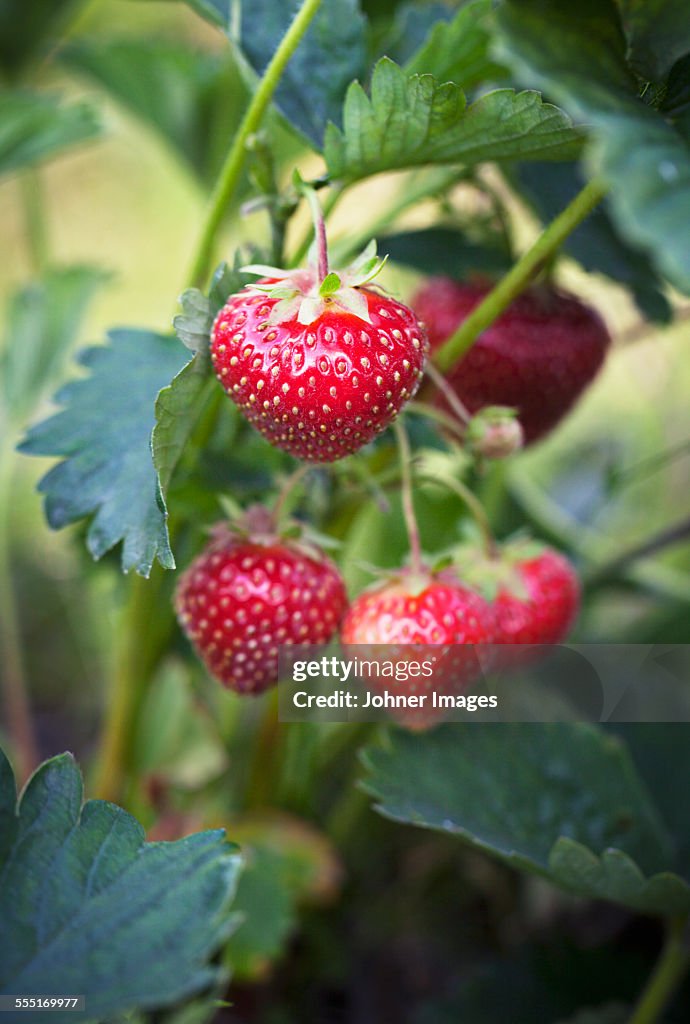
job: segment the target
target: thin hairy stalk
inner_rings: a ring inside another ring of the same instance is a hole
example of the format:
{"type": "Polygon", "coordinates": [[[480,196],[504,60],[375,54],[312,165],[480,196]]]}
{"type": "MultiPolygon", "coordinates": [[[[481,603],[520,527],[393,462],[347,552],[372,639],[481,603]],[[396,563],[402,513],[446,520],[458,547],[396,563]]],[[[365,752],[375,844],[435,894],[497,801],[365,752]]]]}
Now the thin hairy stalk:
{"type": "Polygon", "coordinates": [[[423,569],[420,534],[414,509],[412,471],[412,453],[407,433],[400,420],[395,420],[393,425],[399,449],[400,458],[402,498],[403,512],[409,541],[411,566],[414,573],[421,574],[423,569]]]}
{"type": "Polygon", "coordinates": [[[487,555],[492,558],[497,556],[497,547],[486,512],[481,502],[467,486],[459,480],[445,477],[441,479],[433,476],[426,476],[422,474],[419,478],[441,487],[445,487],[455,493],[468,508],[481,533],[487,555]]]}
{"type": "Polygon", "coordinates": [[[452,410],[466,426],[472,418],[471,414],[446,380],[442,373],[436,368],[432,362],[429,362],[425,368],[425,373],[441,393],[452,410]]]}

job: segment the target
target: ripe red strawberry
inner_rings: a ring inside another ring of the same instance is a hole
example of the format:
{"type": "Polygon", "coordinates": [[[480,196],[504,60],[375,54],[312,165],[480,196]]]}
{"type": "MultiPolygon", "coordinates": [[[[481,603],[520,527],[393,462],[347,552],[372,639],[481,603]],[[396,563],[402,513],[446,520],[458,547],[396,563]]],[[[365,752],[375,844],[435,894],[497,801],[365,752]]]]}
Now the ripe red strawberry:
{"type": "MultiPolygon", "coordinates": [[[[544,436],[564,417],[600,369],[610,342],[610,337],[604,322],[594,310],[573,296],[542,284],[526,291],[482,334],[462,360],[446,377],[471,414],[484,407],[497,405],[516,407],[527,445],[544,436]]],[[[489,284],[476,282],[459,283],[447,278],[429,280],[413,301],[414,309],[426,325],[432,350],[438,348],[457,328],[490,290],[489,284]]]]}
{"type": "Polygon", "coordinates": [[[243,694],[258,694],[278,681],[278,650],[280,645],[328,642],[337,629],[347,604],[345,588],[336,566],[317,548],[302,541],[280,539],[266,520],[266,510],[260,507],[247,513],[248,533],[233,532],[228,524],[218,524],[208,545],[181,576],[175,593],[175,607],[181,626],[210,672],[225,686],[243,694]]]}
{"type": "MultiPolygon", "coordinates": [[[[544,548],[542,553],[513,561],[513,570],[516,575],[516,583],[505,582],[500,588],[493,603],[499,644],[520,645],[539,645],[558,644],[565,639],[577,615],[579,604],[580,587],[577,573],[569,561],[561,554],[550,548],[544,548]]],[[[498,666],[504,667],[528,664],[540,653],[510,647],[498,653],[498,666]]]]}
{"type": "Polygon", "coordinates": [[[428,344],[424,331],[412,311],[385,293],[363,286],[381,266],[370,250],[351,270],[341,274],[331,273],[322,281],[315,269],[285,272],[264,268],[251,268],[268,276],[230,298],[219,314],[212,330],[211,356],[217,378],[244,415],[272,444],[307,462],[331,462],[353,453],[384,430],[419,387],[428,344]]]}
{"type": "Polygon", "coordinates": [[[433,693],[456,694],[481,677],[482,654],[471,645],[495,643],[495,629],[491,609],[481,596],[461,585],[451,570],[435,573],[402,572],[393,579],[376,585],[360,594],[351,605],[342,624],[341,640],[344,645],[358,645],[357,657],[383,662],[433,662],[433,674],[414,676],[400,681],[371,671],[364,680],[373,690],[393,692],[405,696],[415,695],[426,698],[420,708],[395,708],[390,714],[409,728],[426,729],[447,715],[446,709],[433,707],[433,693]]]}

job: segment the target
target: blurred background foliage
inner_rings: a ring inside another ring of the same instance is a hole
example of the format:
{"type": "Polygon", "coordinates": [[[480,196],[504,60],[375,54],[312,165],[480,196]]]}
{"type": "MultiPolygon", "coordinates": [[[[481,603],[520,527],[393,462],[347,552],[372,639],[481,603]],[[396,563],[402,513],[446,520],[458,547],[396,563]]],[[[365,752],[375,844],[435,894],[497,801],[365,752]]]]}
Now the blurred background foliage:
{"type": "MultiPolygon", "coordinates": [[[[305,726],[277,735],[260,733],[267,696],[249,705],[216,690],[176,635],[142,703],[133,744],[141,779],[125,798],[158,839],[221,823],[251,851],[237,902],[248,918],[226,950],[240,983],[222,1020],[293,1021],[531,1022],[620,1021],[659,942],[656,926],[624,909],[583,904],[438,835],[399,827],[368,812],[361,794],[334,801],[341,785],[360,774],[350,759],[359,738],[327,727],[317,740],[305,726]],[[284,765],[278,792],[265,792],[272,762],[284,765]],[[305,789],[304,778],[315,765],[324,775],[318,792],[305,789]],[[573,1016],[582,1005],[605,1007],[591,1018],[573,1016]]],[[[86,140],[0,181],[0,209],[5,255],[0,272],[5,337],[0,542],[4,671],[17,664],[26,677],[41,756],[69,747],[88,765],[96,755],[124,583],[111,555],[94,565],[84,550],[81,525],[55,534],[47,529],[34,487],[50,463],[14,454],[23,429],[50,410],[50,391],[79,347],[104,339],[107,328],[127,322],[167,331],[189,266],[209,190],[247,99],[246,85],[222,36],[183,3],[99,2],[47,4],[39,20],[0,34],[7,73],[44,97],[59,94],[81,112],[70,130],[86,140]],[[28,366],[11,364],[11,345],[39,336],[45,340],[28,366]]],[[[654,538],[688,516],[690,438],[689,300],[656,286],[644,267],[631,274],[639,306],[663,320],[671,302],[677,318],[669,325],[644,321],[630,291],[574,262],[583,256],[573,248],[558,264],[557,280],[601,310],[616,342],[605,369],[571,416],[548,440],[476,481],[500,536],[526,525],[567,552],[585,575],[586,599],[575,637],[578,641],[685,643],[690,637],[690,544],[654,544],[654,538]],[[626,557],[651,541],[653,550],[641,557],[626,557]]],[[[367,581],[359,562],[398,565],[406,549],[403,527],[371,501],[328,524],[343,541],[342,560],[352,589],[367,581]]],[[[225,481],[241,499],[260,496],[283,457],[245,447],[246,433],[227,411],[202,459],[202,471],[216,488],[225,481]]],[[[374,212],[416,179],[383,174],[350,189],[330,221],[331,243],[367,232],[374,212]]],[[[539,221],[558,211],[538,202],[545,180],[533,166],[517,171],[522,200],[491,166],[481,172],[506,203],[518,249],[536,236],[539,221]]],[[[419,494],[420,526],[429,544],[456,533],[462,510],[455,499],[419,494]]],[[[269,127],[285,184],[296,161],[306,178],[322,166],[273,113],[269,127]]],[[[185,488],[184,475],[169,501],[198,511],[198,529],[181,539],[177,561],[184,566],[219,507],[185,488]]],[[[227,251],[267,238],[265,213],[232,211],[223,230],[227,251]]],[[[419,271],[392,261],[381,283],[406,300],[420,279],[419,271]]],[[[395,230],[417,230],[438,222],[439,203],[428,199],[400,216],[395,230]]],[[[478,191],[462,183],[453,192],[454,215],[464,221],[485,213],[478,191]]],[[[364,4],[381,39],[390,35],[391,3],[364,4]]],[[[414,15],[403,11],[398,60],[415,32],[414,15]]],[[[288,239],[294,247],[307,229],[306,213],[298,211],[288,239]]],[[[668,1021],[687,1020],[690,995],[675,1008],[668,1021]]],[[[684,732],[676,756],[686,764],[684,732]]]]}

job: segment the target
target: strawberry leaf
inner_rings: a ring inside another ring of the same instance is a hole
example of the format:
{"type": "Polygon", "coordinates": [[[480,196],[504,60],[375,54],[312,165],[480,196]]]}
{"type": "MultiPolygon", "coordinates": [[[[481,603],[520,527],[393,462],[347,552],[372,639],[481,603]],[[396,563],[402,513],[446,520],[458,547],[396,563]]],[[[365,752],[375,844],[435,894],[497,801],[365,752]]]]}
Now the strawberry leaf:
{"type": "Polygon", "coordinates": [[[628,50],[630,63],[637,73],[646,80],[659,81],[667,74],[672,64],[690,51],[690,5],[684,0],[619,0],[621,17],[628,41],[628,50]]]}
{"type": "Polygon", "coordinates": [[[441,20],[434,23],[422,46],[405,62],[405,71],[409,74],[432,74],[438,82],[453,81],[464,89],[468,89],[483,82],[505,78],[506,70],[491,57],[490,48],[492,37],[491,24],[492,0],[474,0],[462,7],[449,22],[441,20]]]}
{"type": "Polygon", "coordinates": [[[542,101],[538,93],[530,91],[518,93],[509,89],[493,90],[469,105],[462,90],[451,81],[441,85],[429,75],[410,77],[388,58],[382,58],[374,68],[370,100],[358,82],[353,82],[348,89],[343,110],[343,131],[329,123],[325,139],[325,158],[331,178],[354,181],[380,172],[438,163],[474,165],[481,162],[521,159],[563,159],[577,155],[582,139],[566,115],[556,107],[542,101]]]}
{"type": "Polygon", "coordinates": [[[0,174],[10,173],[50,158],[62,150],[95,138],[100,134],[101,128],[97,112],[91,104],[82,101],[64,104],[58,96],[6,90],[0,92],[0,174]]]}
{"type": "Polygon", "coordinates": [[[395,820],[449,833],[517,868],[542,875],[555,884],[578,895],[611,900],[647,913],[680,914],[690,910],[690,884],[669,871],[673,858],[669,838],[624,746],[599,729],[572,724],[531,724],[473,725],[454,723],[423,737],[394,731],[383,746],[368,748],[363,759],[368,772],[364,787],[376,798],[378,812],[395,820]]]}
{"type": "MultiPolygon", "coordinates": [[[[497,14],[501,31],[501,52],[516,74],[548,90],[569,112],[593,125],[586,157],[589,169],[611,185],[609,210],[622,234],[630,243],[652,251],[657,268],[680,290],[690,294],[690,249],[687,244],[687,214],[690,207],[690,142],[684,122],[667,120],[653,105],[656,88],[640,90],[634,70],[626,61],[627,45],[617,6],[613,1],[586,0],[575,8],[552,0],[508,0],[497,14]],[[647,103],[644,93],[649,92],[653,103],[647,103]]],[[[678,23],[679,34],[684,35],[683,24],[678,23]]]]}
{"type": "MultiPolygon", "coordinates": [[[[326,126],[329,121],[339,122],[345,90],[352,80],[364,73],[366,66],[365,20],[359,8],[358,0],[323,0],[303,39],[288,64],[275,93],[274,102],[287,121],[317,150],[321,150],[326,126]]],[[[240,35],[234,41],[253,82],[263,73],[293,19],[294,7],[283,0],[245,0],[241,5],[240,35]]]]}
{"type": "MultiPolygon", "coordinates": [[[[65,753],[46,762],[33,774],[16,808],[14,780],[5,755],[0,752],[0,944],[3,954],[0,969],[0,994],[52,994],[60,992],[85,995],[87,1020],[95,1021],[132,1010],[167,1006],[211,986],[219,972],[207,961],[237,923],[228,912],[240,861],[221,831],[199,833],[173,843],[146,843],[143,829],[136,820],[116,805],[93,799],[83,805],[82,779],[71,755],[65,753]]],[[[45,1018],[60,1024],[74,1019],[74,1011],[51,1011],[45,1018]]],[[[22,1012],[7,1015],[8,1024],[27,1018],[22,1012]]]]}
{"type": "Polygon", "coordinates": [[[159,391],[176,375],[189,359],[188,353],[173,339],[146,330],[120,329],[109,332],[109,345],[87,349],[78,361],[91,372],[88,377],[70,382],[55,395],[61,411],[30,429],[19,449],[27,454],[63,456],[63,460],[43,477],[38,489],[46,495],[46,515],[50,526],[57,530],[86,516],[94,516],[87,533],[87,546],[96,559],[122,540],[122,570],[133,569],[147,577],[155,557],[165,568],[175,567],[166,527],[167,512],[151,455],[151,434],[154,424],[154,403],[159,391]]]}
{"type": "Polygon", "coordinates": [[[76,5],[75,0],[5,0],[0,5],[0,68],[7,73],[6,79],[16,78],[30,62],[41,56],[49,44],[54,43],[55,38],[65,26],[76,5]]]}

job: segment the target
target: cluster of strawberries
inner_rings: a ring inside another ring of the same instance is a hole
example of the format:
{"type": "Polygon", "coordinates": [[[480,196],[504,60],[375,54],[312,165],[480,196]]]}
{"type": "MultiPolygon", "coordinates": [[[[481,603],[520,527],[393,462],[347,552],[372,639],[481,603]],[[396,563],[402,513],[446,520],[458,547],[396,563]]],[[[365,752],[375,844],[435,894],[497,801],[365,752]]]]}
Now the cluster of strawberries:
{"type": "MultiPolygon", "coordinates": [[[[566,635],[578,610],[579,585],[575,570],[563,556],[549,548],[510,546],[472,561],[471,572],[459,562],[439,571],[404,568],[360,594],[350,605],[338,567],[310,541],[281,536],[268,510],[258,506],[250,509],[239,525],[219,524],[205,549],[180,578],[175,605],[181,625],[212,674],[237,693],[258,694],[278,681],[278,654],[281,644],[327,644],[339,631],[343,644],[522,645],[559,643],[566,635]]],[[[428,283],[413,303],[420,316],[377,288],[366,286],[381,265],[370,251],[347,272],[321,275],[314,269],[289,272],[257,267],[263,279],[230,298],[213,324],[211,352],[215,375],[249,421],[273,444],[306,462],[330,462],[351,454],[385,430],[420,386],[428,351],[441,345],[487,292],[483,283],[458,284],[441,278],[428,283]]],[[[601,366],[610,338],[599,316],[575,298],[543,286],[526,292],[486,331],[446,380],[471,414],[493,405],[515,408],[527,444],[544,435],[565,414],[601,366]]],[[[447,392],[436,400],[448,406],[447,392]]]]}

